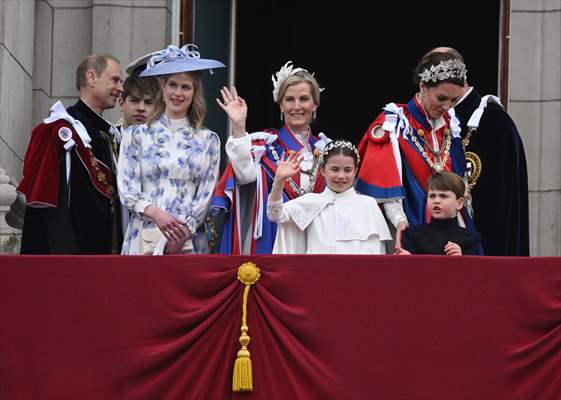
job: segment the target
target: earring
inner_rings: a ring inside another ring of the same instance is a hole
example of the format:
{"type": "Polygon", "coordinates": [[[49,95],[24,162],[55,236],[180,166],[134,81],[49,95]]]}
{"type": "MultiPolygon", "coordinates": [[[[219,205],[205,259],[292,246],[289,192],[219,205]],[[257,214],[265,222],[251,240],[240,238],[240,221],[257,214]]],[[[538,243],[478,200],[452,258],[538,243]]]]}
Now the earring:
{"type": "Polygon", "coordinates": [[[281,110],[280,117],[280,121],[283,122],[284,120],[284,116],[281,110]]]}
{"type": "Polygon", "coordinates": [[[316,120],[317,116],[317,110],[314,110],[312,116],[312,120],[316,120]]]}

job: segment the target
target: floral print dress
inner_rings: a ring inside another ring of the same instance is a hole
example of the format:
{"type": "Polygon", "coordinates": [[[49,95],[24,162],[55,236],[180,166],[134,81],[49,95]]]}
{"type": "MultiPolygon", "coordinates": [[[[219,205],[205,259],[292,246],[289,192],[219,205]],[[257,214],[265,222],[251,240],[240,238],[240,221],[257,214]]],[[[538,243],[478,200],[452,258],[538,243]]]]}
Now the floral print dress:
{"type": "Polygon", "coordinates": [[[220,157],[220,141],[217,134],[204,128],[198,130],[188,125],[172,132],[170,120],[163,114],[151,127],[144,125],[131,127],[125,131],[121,142],[117,177],[119,194],[122,204],[130,210],[130,217],[122,249],[122,254],[145,254],[141,234],[142,230],[152,230],[157,227],[153,221],[143,215],[145,208],[152,204],[185,222],[191,233],[195,233],[206,217],[214,188],[218,177],[220,157]]]}

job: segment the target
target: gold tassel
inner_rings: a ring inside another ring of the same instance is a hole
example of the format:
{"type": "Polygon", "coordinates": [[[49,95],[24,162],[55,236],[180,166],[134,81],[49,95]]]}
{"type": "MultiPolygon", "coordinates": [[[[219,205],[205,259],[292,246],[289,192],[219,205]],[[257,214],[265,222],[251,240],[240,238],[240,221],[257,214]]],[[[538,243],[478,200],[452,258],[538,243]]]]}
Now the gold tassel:
{"type": "Polygon", "coordinates": [[[246,334],[248,327],[246,326],[242,326],[242,334],[239,340],[242,346],[242,348],[238,351],[236,360],[234,365],[233,380],[233,392],[244,392],[253,390],[252,367],[252,363],[250,357],[250,353],[247,347],[250,341],[250,337],[246,334]]]}
{"type": "Polygon", "coordinates": [[[247,392],[253,390],[252,365],[249,351],[247,348],[250,342],[250,338],[247,334],[248,329],[247,322],[247,303],[250,287],[260,279],[260,270],[254,263],[248,262],[241,265],[238,270],[237,279],[241,281],[245,285],[243,298],[242,311],[242,319],[241,334],[239,341],[242,347],[237,354],[237,358],[234,365],[233,376],[233,386],[232,390],[235,392],[247,392]]]}

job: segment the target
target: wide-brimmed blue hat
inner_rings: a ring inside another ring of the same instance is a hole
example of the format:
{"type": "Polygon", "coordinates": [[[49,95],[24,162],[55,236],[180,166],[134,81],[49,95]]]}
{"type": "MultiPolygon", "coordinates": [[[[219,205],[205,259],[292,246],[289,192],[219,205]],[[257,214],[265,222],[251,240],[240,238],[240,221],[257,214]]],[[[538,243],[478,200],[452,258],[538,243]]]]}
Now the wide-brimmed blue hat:
{"type": "Polygon", "coordinates": [[[150,58],[158,52],[159,51],[157,51],[145,55],[133,61],[129,64],[127,65],[126,70],[125,70],[128,75],[138,75],[146,69],[146,66],[150,58]]]}
{"type": "Polygon", "coordinates": [[[191,71],[208,70],[212,73],[212,69],[226,67],[223,63],[219,61],[210,59],[204,59],[200,58],[200,53],[197,51],[198,47],[192,44],[187,44],[180,48],[174,45],[169,45],[167,48],[150,54],[150,58],[147,62],[146,69],[140,75],[140,77],[165,75],[191,71]]]}

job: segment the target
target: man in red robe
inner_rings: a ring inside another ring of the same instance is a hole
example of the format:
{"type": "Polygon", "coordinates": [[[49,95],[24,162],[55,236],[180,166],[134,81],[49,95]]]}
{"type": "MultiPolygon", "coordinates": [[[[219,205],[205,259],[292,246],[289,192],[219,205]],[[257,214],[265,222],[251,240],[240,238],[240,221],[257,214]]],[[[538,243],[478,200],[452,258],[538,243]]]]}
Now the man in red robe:
{"type": "Polygon", "coordinates": [[[113,135],[115,131],[112,125],[101,116],[103,111],[114,107],[123,89],[120,62],[111,56],[94,54],[87,57],[81,62],[76,71],[76,85],[80,93],[80,99],[66,111],[60,102],[51,107],[51,116],[34,128],[24,160],[23,177],[17,189],[26,195],[27,203],[24,222],[21,254],[104,254],[119,253],[122,242],[122,233],[115,175],[117,154],[113,135]]]}

